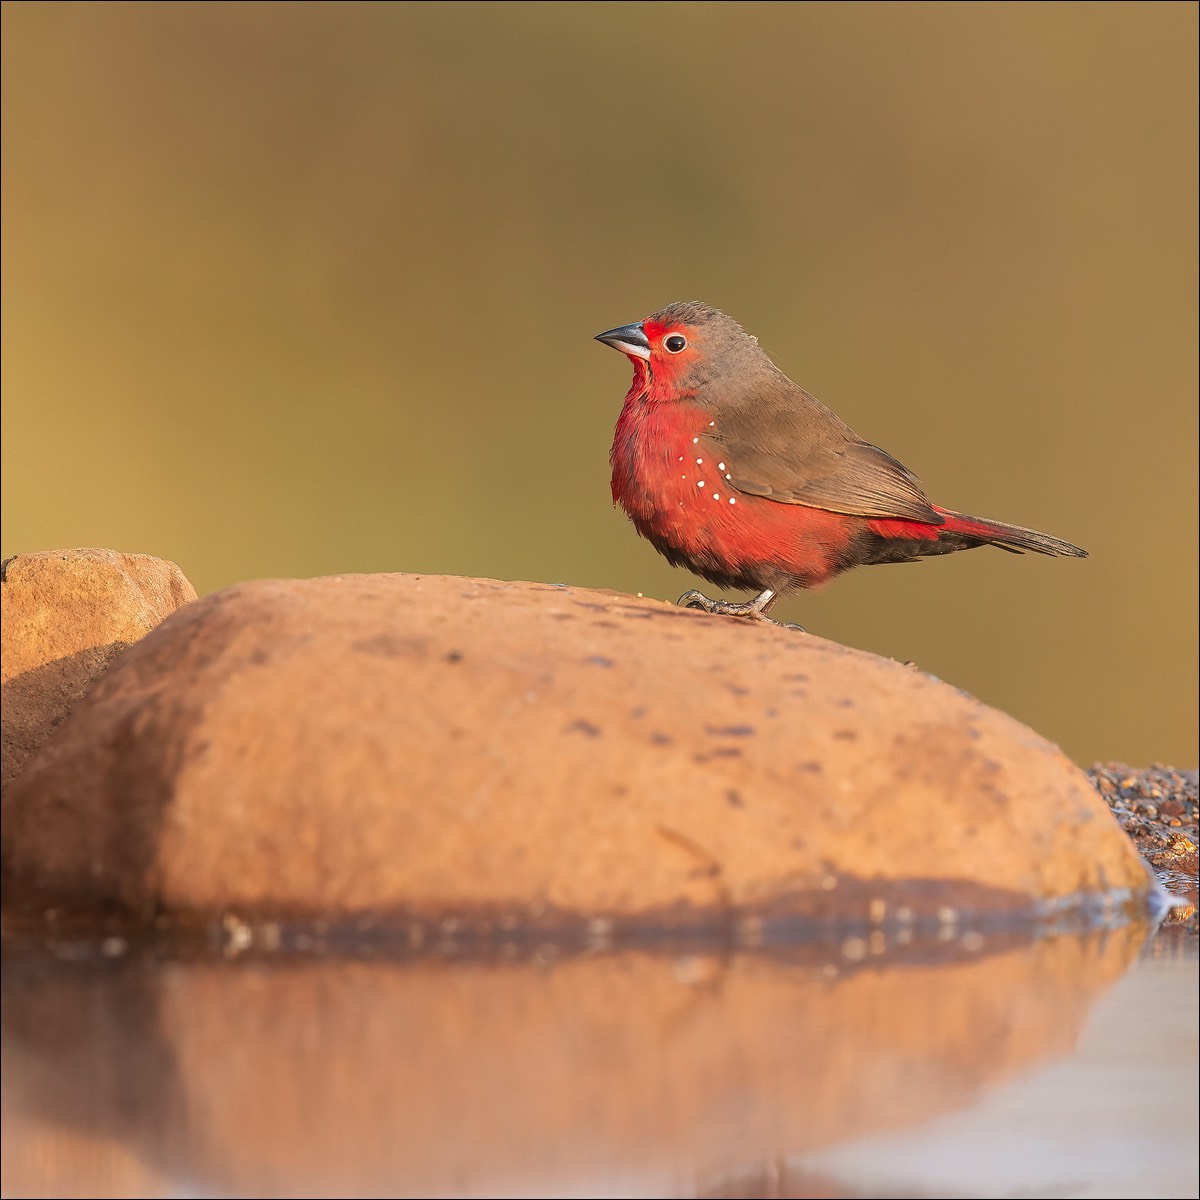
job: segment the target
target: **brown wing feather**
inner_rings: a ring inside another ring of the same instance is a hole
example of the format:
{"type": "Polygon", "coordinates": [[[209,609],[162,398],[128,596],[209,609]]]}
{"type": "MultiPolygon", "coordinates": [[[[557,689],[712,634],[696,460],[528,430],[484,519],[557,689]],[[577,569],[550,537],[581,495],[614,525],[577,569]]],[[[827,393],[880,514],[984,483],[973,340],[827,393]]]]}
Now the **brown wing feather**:
{"type": "Polygon", "coordinates": [[[722,403],[716,428],[709,438],[725,463],[729,482],[739,491],[784,503],[803,505],[865,517],[895,518],[942,524],[944,519],[933,510],[915,475],[889,454],[862,439],[821,403],[777,370],[765,379],[759,376],[754,394],[722,403]]]}

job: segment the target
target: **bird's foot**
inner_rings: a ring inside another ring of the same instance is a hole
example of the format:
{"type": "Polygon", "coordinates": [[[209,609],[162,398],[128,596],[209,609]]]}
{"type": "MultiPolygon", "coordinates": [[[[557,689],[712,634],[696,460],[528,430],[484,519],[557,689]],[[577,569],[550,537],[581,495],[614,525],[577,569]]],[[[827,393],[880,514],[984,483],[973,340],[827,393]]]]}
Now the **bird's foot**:
{"type": "Polygon", "coordinates": [[[766,610],[776,598],[776,592],[767,590],[750,602],[736,603],[708,597],[694,589],[683,594],[676,603],[681,607],[698,609],[713,614],[741,617],[763,622],[794,631],[805,632],[804,627],[797,624],[776,621],[768,615],[766,610]]]}

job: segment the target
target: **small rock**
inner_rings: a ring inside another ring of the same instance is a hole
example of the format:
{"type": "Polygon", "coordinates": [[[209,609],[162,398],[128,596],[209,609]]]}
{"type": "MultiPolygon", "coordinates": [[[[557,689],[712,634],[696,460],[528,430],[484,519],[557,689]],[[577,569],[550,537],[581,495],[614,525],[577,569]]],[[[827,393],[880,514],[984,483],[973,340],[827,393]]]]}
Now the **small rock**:
{"type": "Polygon", "coordinates": [[[151,630],[168,615],[197,597],[195,590],[175,564],[148,555],[124,554],[102,548],[27,553],[7,559],[0,569],[2,628],[3,747],[0,781],[5,787],[18,775],[72,708],[124,649],[151,630]]]}

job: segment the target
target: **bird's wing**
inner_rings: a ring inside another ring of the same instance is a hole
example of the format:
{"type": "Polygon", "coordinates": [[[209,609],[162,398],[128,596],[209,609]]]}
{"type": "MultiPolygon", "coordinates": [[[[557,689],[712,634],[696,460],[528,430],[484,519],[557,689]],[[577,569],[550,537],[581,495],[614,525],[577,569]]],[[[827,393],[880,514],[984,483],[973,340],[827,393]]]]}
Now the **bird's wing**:
{"type": "Polygon", "coordinates": [[[862,440],[822,404],[787,380],[793,391],[778,398],[758,396],[755,403],[723,409],[711,437],[729,483],[739,491],[782,503],[797,504],[866,517],[904,519],[939,525],[945,520],[932,508],[915,475],[885,451],[862,440]]]}

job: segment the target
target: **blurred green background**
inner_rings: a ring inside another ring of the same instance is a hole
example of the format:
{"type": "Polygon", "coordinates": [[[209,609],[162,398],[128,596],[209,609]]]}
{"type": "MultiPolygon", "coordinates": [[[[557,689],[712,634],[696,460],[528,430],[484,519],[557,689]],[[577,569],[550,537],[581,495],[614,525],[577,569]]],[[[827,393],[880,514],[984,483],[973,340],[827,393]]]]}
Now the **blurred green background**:
{"type": "Polygon", "coordinates": [[[1078,758],[1197,763],[1196,7],[1193,3],[877,4],[105,4],[5,3],[3,10],[3,554],[88,544],[175,559],[203,592],[250,577],[392,570],[564,581],[674,598],[695,581],[666,565],[609,503],[607,450],[630,368],[591,336],[680,298],[706,299],[738,317],[794,378],[921,475],[936,503],[1046,530],[1089,548],[1084,563],[981,551],[913,566],[859,571],[779,609],[821,635],[918,664],[1028,722],[1078,758]]]}

